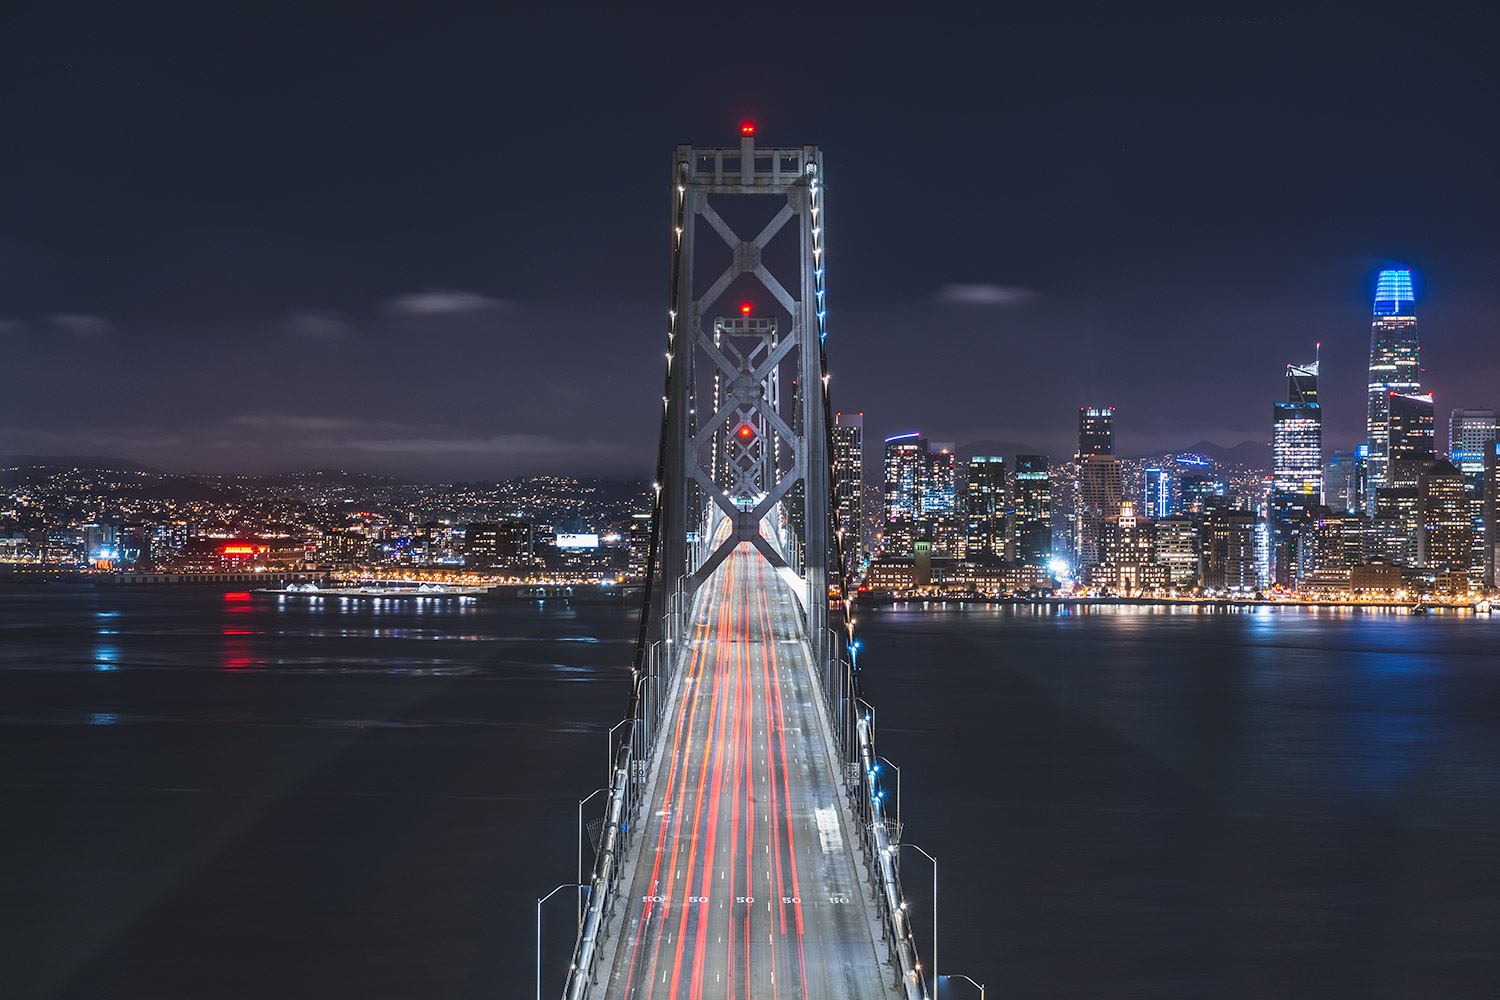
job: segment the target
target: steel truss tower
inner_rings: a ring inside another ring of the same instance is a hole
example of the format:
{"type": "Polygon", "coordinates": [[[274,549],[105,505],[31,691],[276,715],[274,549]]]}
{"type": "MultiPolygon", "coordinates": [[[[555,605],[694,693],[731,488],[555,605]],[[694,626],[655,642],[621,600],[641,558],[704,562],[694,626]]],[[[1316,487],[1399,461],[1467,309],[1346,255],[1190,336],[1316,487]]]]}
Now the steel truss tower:
{"type": "Polygon", "coordinates": [[[681,578],[691,593],[742,542],[752,543],[777,569],[800,575],[810,634],[821,657],[826,642],[830,557],[830,465],[825,357],[823,161],[818,147],[756,149],[753,125],[746,124],[738,148],[677,147],[672,166],[673,252],[670,299],[661,495],[661,581],[668,587],[681,578]],[[751,317],[716,318],[716,306],[741,277],[756,280],[769,296],[772,309],[790,320],[784,336],[774,322],[751,317]],[[752,198],[782,199],[783,204],[755,235],[747,238],[736,232],[716,207],[752,198]],[[729,248],[729,264],[703,283],[694,264],[709,257],[715,237],[729,248]],[[803,538],[795,538],[785,507],[801,494],[803,538]],[[784,409],[779,387],[783,367],[798,389],[792,406],[784,409]],[[768,255],[767,248],[784,228],[797,243],[793,254],[780,244],[768,255]],[[709,531],[727,524],[727,535],[715,546],[709,531]],[[772,273],[773,257],[782,273],[772,273]],[[795,270],[781,258],[794,258],[795,270]]]}

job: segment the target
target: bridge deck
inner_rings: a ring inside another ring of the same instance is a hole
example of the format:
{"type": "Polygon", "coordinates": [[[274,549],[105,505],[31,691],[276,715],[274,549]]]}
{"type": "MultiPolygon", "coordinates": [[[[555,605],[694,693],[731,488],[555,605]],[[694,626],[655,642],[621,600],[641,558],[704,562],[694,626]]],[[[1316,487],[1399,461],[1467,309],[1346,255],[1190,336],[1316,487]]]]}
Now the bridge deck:
{"type": "Polygon", "coordinates": [[[881,980],[890,971],[878,961],[853,859],[857,842],[838,803],[837,772],[821,728],[807,645],[801,640],[793,594],[754,548],[743,543],[715,572],[698,607],[690,654],[683,664],[645,826],[636,842],[638,852],[606,994],[632,1000],[676,1000],[680,998],[877,998],[887,1000],[895,995],[881,980]]]}

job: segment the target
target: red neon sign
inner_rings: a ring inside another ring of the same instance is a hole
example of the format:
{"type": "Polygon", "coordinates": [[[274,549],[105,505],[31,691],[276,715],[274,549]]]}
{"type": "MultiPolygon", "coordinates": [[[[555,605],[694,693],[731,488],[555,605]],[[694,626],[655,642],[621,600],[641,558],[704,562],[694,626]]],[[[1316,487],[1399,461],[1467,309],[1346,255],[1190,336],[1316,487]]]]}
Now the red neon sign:
{"type": "Polygon", "coordinates": [[[226,555],[254,555],[258,551],[265,551],[265,547],[260,547],[245,545],[227,545],[222,548],[222,553],[226,555]]]}

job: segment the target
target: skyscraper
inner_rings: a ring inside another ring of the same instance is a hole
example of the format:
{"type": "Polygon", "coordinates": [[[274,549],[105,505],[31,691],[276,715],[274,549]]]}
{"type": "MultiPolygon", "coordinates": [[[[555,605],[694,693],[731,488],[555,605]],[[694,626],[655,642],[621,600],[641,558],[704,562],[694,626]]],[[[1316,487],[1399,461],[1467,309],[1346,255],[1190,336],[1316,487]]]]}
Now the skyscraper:
{"type": "Polygon", "coordinates": [[[1357,453],[1335,451],[1325,469],[1324,497],[1326,505],[1337,513],[1345,513],[1358,509],[1360,502],[1359,476],[1361,467],[1357,453]]]}
{"type": "Polygon", "coordinates": [[[862,414],[837,413],[831,431],[833,447],[835,524],[840,533],[846,572],[852,571],[858,562],[862,546],[862,414]]]}
{"type": "Polygon", "coordinates": [[[1027,565],[1046,566],[1050,563],[1052,548],[1052,498],[1047,455],[1017,455],[1015,462],[1014,485],[1014,512],[1012,516],[1011,534],[1013,539],[1012,557],[1018,562],[1027,565]]]}
{"type": "Polygon", "coordinates": [[[1388,397],[1388,453],[1386,485],[1401,488],[1416,488],[1419,475],[1435,461],[1434,434],[1434,405],[1432,394],[1405,394],[1391,393],[1388,397]]]}
{"type": "Polygon", "coordinates": [[[1120,461],[1112,455],[1094,455],[1083,458],[1078,465],[1079,493],[1077,513],[1075,550],[1079,567],[1095,564],[1103,560],[1102,533],[1105,519],[1119,512],[1121,503],[1122,473],[1120,461]]]}
{"type": "Polygon", "coordinates": [[[1469,576],[1476,582],[1483,582],[1486,564],[1485,541],[1487,523],[1484,504],[1485,457],[1493,453],[1496,442],[1500,439],[1500,416],[1495,409],[1454,409],[1450,416],[1449,439],[1449,459],[1463,474],[1467,488],[1474,535],[1474,554],[1469,576]]]}
{"type": "Polygon", "coordinates": [[[1471,491],[1481,489],[1485,457],[1500,437],[1500,416],[1495,409],[1454,409],[1450,416],[1449,439],[1449,460],[1463,472],[1471,491]]]}
{"type": "Polygon", "coordinates": [[[925,539],[932,542],[932,555],[944,557],[963,557],[965,544],[965,530],[963,512],[959,500],[957,458],[954,444],[947,442],[934,442],[928,455],[926,480],[921,491],[921,525],[925,539]]]}
{"type": "Polygon", "coordinates": [[[970,558],[1003,559],[1007,555],[1006,516],[1007,504],[1006,471],[1003,458],[976,456],[969,460],[966,496],[967,511],[966,524],[966,555],[970,558]]]}
{"type": "Polygon", "coordinates": [[[928,441],[917,432],[888,438],[885,443],[884,524],[883,552],[892,555],[910,555],[917,539],[922,511],[922,491],[927,477],[928,457],[928,441]]]}
{"type": "Polygon", "coordinates": [[[1466,486],[1461,471],[1449,462],[1439,460],[1420,475],[1417,491],[1418,499],[1417,564],[1442,574],[1456,574],[1461,580],[1456,579],[1446,585],[1440,579],[1439,590],[1468,590],[1467,576],[1472,561],[1473,533],[1466,486]]]}
{"type": "Polygon", "coordinates": [[[1170,516],[1174,511],[1172,480],[1169,472],[1157,467],[1151,467],[1144,470],[1144,502],[1141,513],[1146,517],[1152,519],[1160,519],[1170,516]]]}
{"type": "Polygon", "coordinates": [[[1414,295],[1410,270],[1384,270],[1379,274],[1374,302],[1368,384],[1367,415],[1368,471],[1365,510],[1372,511],[1374,490],[1392,485],[1389,479],[1389,405],[1392,395],[1417,393],[1420,388],[1420,366],[1417,321],[1414,312],[1414,295]]]}
{"type": "Polygon", "coordinates": [[[1077,456],[1080,459],[1093,455],[1114,455],[1113,420],[1115,411],[1114,407],[1079,407],[1079,448],[1077,456]]]}
{"type": "Polygon", "coordinates": [[[1276,547],[1275,581],[1283,586],[1292,585],[1298,560],[1295,549],[1300,526],[1311,510],[1323,503],[1322,414],[1317,398],[1318,361],[1307,366],[1288,365],[1286,372],[1286,402],[1273,404],[1273,477],[1271,504],[1276,547]]]}

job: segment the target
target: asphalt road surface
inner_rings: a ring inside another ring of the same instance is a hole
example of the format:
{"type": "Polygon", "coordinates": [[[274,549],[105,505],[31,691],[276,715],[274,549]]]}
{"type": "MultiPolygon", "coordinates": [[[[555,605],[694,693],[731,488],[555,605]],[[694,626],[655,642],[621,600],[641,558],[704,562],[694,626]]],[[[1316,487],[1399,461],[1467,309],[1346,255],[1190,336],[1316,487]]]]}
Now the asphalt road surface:
{"type": "Polygon", "coordinates": [[[743,543],[713,575],[692,630],[693,647],[679,677],[679,690],[647,817],[606,996],[623,1000],[848,998],[889,1000],[896,994],[885,986],[858,884],[851,847],[855,840],[838,805],[837,773],[820,728],[807,646],[801,639],[794,596],[757,551],[743,543]]]}

